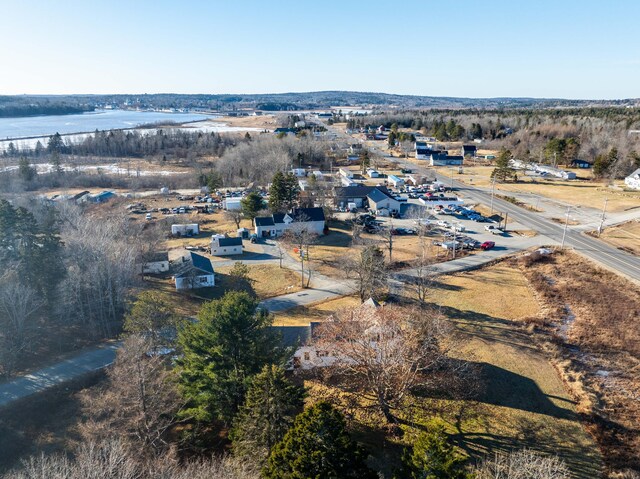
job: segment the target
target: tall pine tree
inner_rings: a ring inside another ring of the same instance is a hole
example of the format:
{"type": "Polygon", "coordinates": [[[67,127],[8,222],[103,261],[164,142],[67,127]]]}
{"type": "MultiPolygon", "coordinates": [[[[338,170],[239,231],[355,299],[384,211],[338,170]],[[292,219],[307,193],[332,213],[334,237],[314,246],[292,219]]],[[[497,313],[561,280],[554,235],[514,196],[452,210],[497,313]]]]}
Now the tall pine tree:
{"type": "Polygon", "coordinates": [[[179,331],[178,342],[182,355],[177,361],[177,370],[180,389],[188,404],[184,414],[199,421],[210,421],[217,418],[229,423],[242,403],[251,377],[258,373],[265,364],[284,361],[284,353],[271,327],[272,317],[265,310],[258,308],[258,301],[245,292],[229,291],[221,299],[211,301],[203,305],[198,315],[198,322],[188,324],[179,331]]]}
{"type": "Polygon", "coordinates": [[[283,437],[293,422],[296,415],[303,410],[305,393],[303,388],[293,384],[285,376],[285,371],[278,366],[268,365],[254,378],[248,391],[245,402],[234,420],[234,427],[231,434],[234,454],[249,458],[261,465],[265,462],[271,450],[283,437]]]}

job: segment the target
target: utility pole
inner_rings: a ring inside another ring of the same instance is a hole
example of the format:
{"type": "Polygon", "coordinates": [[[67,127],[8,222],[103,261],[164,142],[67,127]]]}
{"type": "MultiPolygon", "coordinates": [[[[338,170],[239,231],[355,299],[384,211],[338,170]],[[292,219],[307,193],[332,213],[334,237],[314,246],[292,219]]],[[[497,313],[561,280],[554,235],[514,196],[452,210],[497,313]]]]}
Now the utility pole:
{"type": "Polygon", "coordinates": [[[605,198],[601,219],[598,229],[598,237],[600,236],[603,229],[604,224],[606,216],[606,210],[608,199],[609,198],[605,198]]]}
{"type": "Polygon", "coordinates": [[[567,209],[566,214],[566,218],[563,233],[561,244],[561,249],[564,249],[566,235],[568,227],[568,223],[571,206],[568,206],[567,209]]]}
{"type": "Polygon", "coordinates": [[[495,187],[495,182],[496,180],[495,175],[494,175],[492,183],[491,197],[490,206],[491,212],[490,210],[490,215],[494,214],[493,213],[493,206],[495,187]]]}

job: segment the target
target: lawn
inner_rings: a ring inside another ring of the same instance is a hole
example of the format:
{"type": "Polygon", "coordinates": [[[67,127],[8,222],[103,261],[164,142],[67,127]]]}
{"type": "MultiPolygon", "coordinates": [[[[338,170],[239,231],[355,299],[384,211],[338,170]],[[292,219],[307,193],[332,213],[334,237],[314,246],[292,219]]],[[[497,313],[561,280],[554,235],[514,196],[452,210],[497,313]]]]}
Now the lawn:
{"type": "Polygon", "coordinates": [[[604,229],[599,238],[615,247],[633,254],[640,257],[640,221],[632,221],[604,229]]]}
{"type": "Polygon", "coordinates": [[[344,297],[307,306],[301,306],[282,312],[275,314],[274,326],[302,326],[307,325],[312,321],[322,321],[332,314],[339,310],[359,305],[360,303],[359,299],[353,296],[344,297]]]}
{"type": "Polygon", "coordinates": [[[478,403],[452,402],[442,409],[461,447],[470,454],[485,453],[495,449],[507,449],[526,446],[561,455],[569,464],[577,477],[596,477],[601,462],[597,446],[585,430],[575,410],[575,403],[566,390],[557,372],[541,351],[537,349],[531,336],[525,327],[517,324],[521,320],[538,314],[539,306],[524,276],[517,268],[502,263],[482,270],[443,277],[432,298],[454,322],[464,338],[456,354],[461,359],[472,361],[480,365],[485,379],[485,390],[478,403]]]}
{"type": "MultiPolygon", "coordinates": [[[[298,273],[286,268],[280,268],[278,265],[266,264],[249,266],[249,277],[251,285],[257,296],[260,300],[295,292],[301,290],[301,284],[300,277],[298,273]]],[[[232,288],[230,284],[228,275],[233,266],[227,266],[216,269],[216,278],[217,286],[224,290],[232,288]]]]}

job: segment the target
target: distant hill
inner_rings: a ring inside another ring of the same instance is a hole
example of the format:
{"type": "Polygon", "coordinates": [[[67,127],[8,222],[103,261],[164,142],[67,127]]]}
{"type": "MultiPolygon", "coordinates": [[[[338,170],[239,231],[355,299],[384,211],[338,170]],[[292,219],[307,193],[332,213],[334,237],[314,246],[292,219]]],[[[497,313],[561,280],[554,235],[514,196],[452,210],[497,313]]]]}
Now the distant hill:
{"type": "Polygon", "coordinates": [[[640,106],[640,99],[602,100],[580,100],[525,98],[465,98],[403,95],[370,92],[320,91],[318,92],[266,94],[138,94],[116,95],[42,95],[0,96],[0,116],[29,116],[37,113],[41,114],[86,111],[95,107],[174,109],[200,109],[225,112],[244,109],[261,109],[267,111],[285,111],[319,109],[324,109],[334,106],[366,107],[377,110],[417,108],[458,109],[470,108],[483,109],[591,107],[624,106],[640,106]]]}

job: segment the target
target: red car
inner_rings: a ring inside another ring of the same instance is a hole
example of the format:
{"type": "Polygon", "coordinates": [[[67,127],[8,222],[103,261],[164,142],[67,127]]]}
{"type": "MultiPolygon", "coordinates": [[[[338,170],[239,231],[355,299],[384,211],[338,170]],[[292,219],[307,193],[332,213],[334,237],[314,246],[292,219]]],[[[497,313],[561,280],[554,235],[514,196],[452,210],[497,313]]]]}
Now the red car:
{"type": "Polygon", "coordinates": [[[495,248],[495,242],[491,241],[487,241],[483,243],[482,243],[480,247],[483,250],[488,250],[493,248],[494,246],[495,248]]]}

